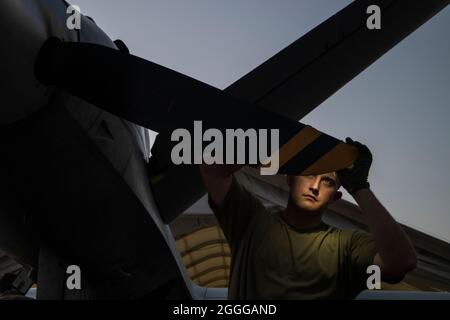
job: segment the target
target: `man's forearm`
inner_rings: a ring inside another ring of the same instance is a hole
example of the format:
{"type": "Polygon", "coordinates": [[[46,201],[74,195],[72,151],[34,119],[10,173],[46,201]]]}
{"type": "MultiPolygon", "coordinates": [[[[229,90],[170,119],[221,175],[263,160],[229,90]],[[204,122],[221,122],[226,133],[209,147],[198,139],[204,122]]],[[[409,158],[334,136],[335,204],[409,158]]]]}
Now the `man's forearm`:
{"type": "Polygon", "coordinates": [[[403,274],[414,268],[416,264],[416,252],[411,242],[406,234],[400,226],[383,206],[370,189],[363,189],[358,191],[353,195],[364,215],[366,222],[370,229],[375,242],[376,247],[381,258],[385,268],[395,273],[403,274]]]}
{"type": "Polygon", "coordinates": [[[211,198],[216,206],[220,208],[231,185],[232,179],[231,177],[233,173],[237,171],[243,167],[243,165],[211,165],[202,164],[200,167],[200,171],[205,186],[211,198]]]}

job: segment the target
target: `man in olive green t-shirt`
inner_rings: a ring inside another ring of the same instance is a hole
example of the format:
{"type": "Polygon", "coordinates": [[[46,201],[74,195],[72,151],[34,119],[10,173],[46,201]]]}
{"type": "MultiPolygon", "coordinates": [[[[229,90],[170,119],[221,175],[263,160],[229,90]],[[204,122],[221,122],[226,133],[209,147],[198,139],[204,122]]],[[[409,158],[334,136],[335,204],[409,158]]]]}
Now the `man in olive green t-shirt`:
{"type": "Polygon", "coordinates": [[[290,190],[288,205],[284,210],[268,210],[248,191],[238,184],[232,174],[243,166],[236,165],[202,165],[200,170],[209,195],[209,202],[223,230],[231,249],[231,263],[229,293],[230,299],[351,299],[366,287],[368,265],[377,265],[381,268],[381,280],[393,283],[400,281],[407,272],[416,267],[416,253],[410,241],[399,225],[373,194],[367,179],[372,160],[371,152],[366,146],[347,138],[347,142],[359,148],[359,155],[352,169],[312,176],[288,176],[287,180],[290,190]],[[362,211],[372,235],[358,231],[345,231],[329,226],[322,222],[322,215],[327,206],[341,197],[340,184],[352,195],[362,211]]]}

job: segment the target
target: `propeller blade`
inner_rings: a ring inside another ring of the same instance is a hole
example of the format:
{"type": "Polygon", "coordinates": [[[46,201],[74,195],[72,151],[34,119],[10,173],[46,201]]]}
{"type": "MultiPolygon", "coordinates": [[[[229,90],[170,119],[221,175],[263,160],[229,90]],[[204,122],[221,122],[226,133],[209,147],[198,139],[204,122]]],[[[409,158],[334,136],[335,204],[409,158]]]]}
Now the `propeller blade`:
{"type": "MultiPolygon", "coordinates": [[[[82,43],[65,43],[56,38],[50,38],[43,45],[36,60],[35,71],[37,79],[47,85],[55,85],[113,114],[152,130],[169,133],[177,129],[184,128],[195,136],[196,132],[194,121],[201,121],[202,130],[217,129],[225,136],[228,129],[257,130],[279,130],[279,148],[272,156],[279,159],[280,169],[277,173],[294,174],[316,174],[338,170],[350,166],[356,158],[357,152],[356,148],[311,127],[258,107],[221,90],[177,72],[121,51],[94,44],[82,43]]],[[[255,164],[246,159],[246,164],[255,164]]]]}

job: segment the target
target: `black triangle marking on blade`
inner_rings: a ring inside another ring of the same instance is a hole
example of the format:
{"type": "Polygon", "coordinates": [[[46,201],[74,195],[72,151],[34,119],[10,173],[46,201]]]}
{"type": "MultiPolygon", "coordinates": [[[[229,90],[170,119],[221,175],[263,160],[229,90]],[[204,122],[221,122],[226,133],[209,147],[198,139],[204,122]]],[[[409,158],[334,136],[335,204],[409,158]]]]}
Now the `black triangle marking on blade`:
{"type": "Polygon", "coordinates": [[[315,140],[302,150],[293,157],[285,164],[280,168],[279,173],[292,174],[293,172],[297,172],[300,174],[314,163],[324,155],[330,151],[341,142],[325,134],[323,134],[315,140]]]}

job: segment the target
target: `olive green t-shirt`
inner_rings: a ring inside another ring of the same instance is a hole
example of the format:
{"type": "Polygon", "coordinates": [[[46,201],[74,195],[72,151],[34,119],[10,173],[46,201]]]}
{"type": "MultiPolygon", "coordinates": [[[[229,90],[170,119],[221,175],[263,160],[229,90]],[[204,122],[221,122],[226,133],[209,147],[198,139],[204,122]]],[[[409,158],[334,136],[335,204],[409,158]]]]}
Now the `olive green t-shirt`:
{"type": "Polygon", "coordinates": [[[362,290],[366,289],[367,267],[372,264],[376,252],[374,243],[368,234],[360,231],[350,231],[340,230],[322,223],[313,229],[299,229],[287,223],[281,216],[281,210],[267,210],[261,202],[237,182],[233,176],[233,182],[220,209],[209,199],[210,204],[222,228],[231,249],[231,263],[229,293],[229,299],[352,299],[362,290]]]}

